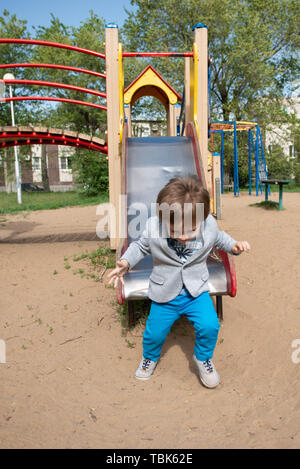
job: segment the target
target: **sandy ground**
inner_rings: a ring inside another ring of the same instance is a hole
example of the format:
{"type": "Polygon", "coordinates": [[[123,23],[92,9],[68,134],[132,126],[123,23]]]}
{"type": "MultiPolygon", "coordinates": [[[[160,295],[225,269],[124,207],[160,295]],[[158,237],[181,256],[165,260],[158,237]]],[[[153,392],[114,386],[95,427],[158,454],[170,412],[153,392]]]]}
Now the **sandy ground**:
{"type": "MultiPolygon", "coordinates": [[[[238,292],[235,298],[224,297],[224,316],[214,357],[221,379],[220,385],[212,390],[204,388],[200,383],[192,358],[194,338],[192,327],[184,318],[176,323],[166,341],[161,359],[151,380],[144,382],[136,380],[133,375],[142,353],[142,327],[138,326],[126,335],[122,332],[114,290],[107,285],[107,270],[99,282],[72,273],[78,266],[72,260],[73,255],[102,246],[109,246],[109,241],[96,239],[95,232],[97,220],[96,207],[70,208],[0,217],[1,295],[0,338],[6,343],[6,363],[0,364],[1,387],[0,400],[0,448],[9,448],[295,448],[300,447],[300,341],[297,349],[292,347],[293,340],[300,339],[300,194],[284,194],[284,212],[269,211],[248,205],[263,199],[243,194],[238,198],[228,193],[222,200],[222,220],[218,221],[219,226],[238,240],[249,240],[253,251],[234,259],[237,272],[238,292]],[[65,258],[69,259],[71,269],[65,269],[65,258]]],[[[86,269],[87,265],[82,261],[81,268],[86,269]]]]}

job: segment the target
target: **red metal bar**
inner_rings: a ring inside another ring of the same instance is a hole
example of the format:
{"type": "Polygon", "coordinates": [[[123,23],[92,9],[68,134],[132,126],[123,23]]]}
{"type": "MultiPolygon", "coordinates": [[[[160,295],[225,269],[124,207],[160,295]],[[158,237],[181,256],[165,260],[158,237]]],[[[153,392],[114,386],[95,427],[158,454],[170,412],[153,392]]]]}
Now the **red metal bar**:
{"type": "Polygon", "coordinates": [[[82,48],[75,46],[64,44],[39,40],[23,39],[0,38],[0,44],[3,43],[17,44],[38,45],[61,48],[79,52],[95,56],[101,58],[105,59],[106,58],[105,54],[87,49],[82,48]]]}
{"type": "Polygon", "coordinates": [[[18,64],[10,64],[0,65],[0,69],[10,68],[23,67],[49,68],[67,70],[76,72],[80,72],[84,73],[103,78],[106,78],[106,74],[98,72],[79,68],[77,67],[66,66],[62,65],[58,65],[42,63],[20,63],[18,64]]]}
{"type": "Polygon", "coordinates": [[[20,84],[48,86],[52,87],[61,88],[83,92],[99,96],[105,98],[106,98],[106,93],[81,87],[53,82],[44,81],[36,80],[21,80],[15,79],[13,80],[0,80],[0,82],[4,81],[2,82],[9,84],[20,84]]]}
{"type": "MultiPolygon", "coordinates": [[[[31,134],[31,135],[26,134],[27,139],[23,141],[24,140],[15,140],[12,142],[1,141],[1,148],[22,145],[30,145],[35,144],[35,140],[36,141],[41,144],[52,144],[55,145],[66,144],[70,146],[80,146],[84,148],[88,148],[94,151],[100,151],[103,153],[107,153],[107,145],[102,146],[98,144],[91,142],[87,142],[82,140],[78,138],[63,137],[57,136],[54,137],[50,134],[43,134],[43,135],[36,133],[36,135],[31,134]],[[44,143],[43,140],[48,141],[44,143]]],[[[12,139],[16,136],[21,137],[17,134],[8,134],[12,139]]],[[[8,135],[3,131],[0,135],[0,142],[1,140],[1,135],[5,134],[6,139],[8,135]]]]}
{"type": "MultiPolygon", "coordinates": [[[[67,146],[74,147],[74,146],[79,147],[86,148],[87,150],[96,151],[107,154],[107,146],[101,147],[94,144],[92,144],[81,142],[80,143],[76,142],[72,142],[68,143],[67,141],[63,141],[62,143],[67,146]]],[[[5,142],[1,142],[1,148],[29,145],[39,145],[37,144],[46,145],[61,145],[61,144],[57,142],[53,143],[51,142],[47,142],[43,143],[39,138],[39,142],[31,141],[19,141],[13,143],[11,142],[7,143],[5,142]]]]}
{"type": "Polygon", "coordinates": [[[193,57],[195,53],[191,52],[123,52],[123,57],[193,57]]]}
{"type": "Polygon", "coordinates": [[[26,96],[24,97],[0,98],[0,102],[20,101],[25,100],[23,101],[29,100],[27,101],[33,100],[50,101],[54,101],[70,103],[75,104],[84,105],[92,107],[103,110],[107,111],[107,107],[102,105],[92,103],[83,101],[64,98],[48,97],[30,97],[26,96]]]}
{"type": "Polygon", "coordinates": [[[227,287],[228,291],[227,292],[229,296],[234,297],[236,296],[237,290],[237,283],[235,266],[233,260],[233,255],[230,254],[221,250],[217,251],[221,258],[223,262],[225,269],[227,281],[227,287]]]}

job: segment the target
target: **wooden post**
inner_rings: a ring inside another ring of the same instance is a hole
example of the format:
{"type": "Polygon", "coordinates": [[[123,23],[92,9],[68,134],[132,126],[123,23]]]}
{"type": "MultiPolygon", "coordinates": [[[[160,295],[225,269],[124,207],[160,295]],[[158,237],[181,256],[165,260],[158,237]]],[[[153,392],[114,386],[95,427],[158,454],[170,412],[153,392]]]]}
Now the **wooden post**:
{"type": "Polygon", "coordinates": [[[106,54],[106,83],[107,105],[107,131],[108,153],[109,177],[109,200],[115,209],[110,211],[109,216],[109,228],[116,226],[116,233],[110,232],[110,248],[117,250],[119,243],[119,197],[121,193],[121,167],[120,144],[120,109],[119,86],[118,41],[118,25],[110,23],[106,25],[105,54],[106,54]]]}
{"type": "Polygon", "coordinates": [[[171,136],[171,125],[172,115],[171,106],[169,102],[167,105],[166,111],[167,117],[167,136],[171,136]]]}
{"type": "Polygon", "coordinates": [[[175,131],[174,135],[177,136],[177,124],[179,121],[180,116],[181,108],[180,104],[176,103],[178,104],[174,105],[174,119],[175,131]]]}
{"type": "Polygon", "coordinates": [[[194,41],[197,47],[198,53],[198,64],[194,65],[198,67],[197,100],[197,117],[199,132],[199,142],[204,171],[206,178],[206,182],[209,191],[211,188],[211,183],[208,179],[208,104],[208,36],[207,27],[201,23],[194,26],[194,41]]]}
{"type": "Polygon", "coordinates": [[[130,137],[132,136],[131,121],[131,106],[130,104],[126,104],[124,107],[125,115],[126,121],[127,119],[128,129],[128,137],[130,137]]]}
{"type": "MultiPolygon", "coordinates": [[[[185,99],[185,125],[189,124],[188,123],[193,121],[191,107],[191,102],[190,93],[191,89],[190,78],[190,71],[192,60],[192,58],[186,56],[185,61],[184,77],[185,99]]],[[[186,135],[185,131],[184,130],[184,135],[186,135]]]]}
{"type": "Polygon", "coordinates": [[[176,107],[172,104],[170,103],[168,104],[169,108],[169,112],[167,113],[168,119],[168,136],[176,136],[177,134],[177,121],[176,119],[180,112],[180,107],[176,107]]]}

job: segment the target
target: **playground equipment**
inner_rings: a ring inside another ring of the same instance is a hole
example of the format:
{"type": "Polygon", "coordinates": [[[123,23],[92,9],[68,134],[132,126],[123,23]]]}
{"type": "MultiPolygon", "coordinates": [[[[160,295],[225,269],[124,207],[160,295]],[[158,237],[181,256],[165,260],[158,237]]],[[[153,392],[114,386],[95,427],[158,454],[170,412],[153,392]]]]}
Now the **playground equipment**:
{"type": "MultiPolygon", "coordinates": [[[[66,129],[56,129],[43,127],[25,126],[16,126],[12,127],[6,126],[0,129],[0,136],[1,148],[18,145],[49,144],[74,146],[78,148],[86,148],[104,153],[107,153],[107,146],[105,142],[97,137],[93,137],[66,129]]],[[[66,44],[36,40],[4,38],[0,38],[0,44],[13,44],[32,45],[50,47],[64,49],[93,56],[96,58],[105,60],[105,54],[90,50],[66,44]]],[[[1,80],[6,84],[10,84],[35,85],[66,89],[72,90],[87,94],[91,94],[104,99],[106,98],[106,94],[97,90],[59,83],[36,80],[1,80]]],[[[82,73],[105,79],[106,75],[103,73],[71,66],[41,63],[11,63],[9,64],[0,64],[0,69],[10,69],[23,67],[40,68],[50,68],[82,73]]],[[[106,111],[107,107],[103,104],[99,104],[87,101],[56,97],[34,96],[19,96],[17,97],[1,98],[1,101],[9,102],[28,101],[45,101],[64,102],[72,104],[88,106],[100,110],[106,111]]]]}
{"type": "MultiPolygon", "coordinates": [[[[149,52],[122,52],[122,47],[118,42],[118,27],[111,23],[106,30],[107,89],[108,147],[108,156],[110,176],[110,200],[115,208],[115,213],[122,212],[124,222],[127,228],[132,218],[128,211],[120,206],[119,199],[121,195],[127,195],[127,207],[131,207],[142,202],[147,208],[149,217],[151,203],[155,202],[158,192],[172,177],[196,174],[204,187],[208,189],[211,195],[213,214],[216,210],[215,178],[220,178],[220,159],[212,158],[208,150],[208,75],[207,28],[199,23],[194,29],[194,42],[193,51],[184,53],[172,52],[153,53],[149,52]],[[184,135],[178,137],[177,120],[180,110],[176,105],[181,98],[175,90],[152,67],[148,67],[124,90],[123,60],[127,57],[141,57],[183,57],[185,61],[184,95],[185,119],[186,123],[184,135]],[[132,138],[130,112],[132,104],[141,96],[154,96],[164,104],[167,113],[168,137],[132,138]],[[124,112],[124,103],[128,106],[124,112]]],[[[216,296],[217,312],[222,318],[222,295],[236,296],[236,277],[232,256],[222,251],[215,251],[208,260],[210,294],[216,296]]],[[[119,283],[117,290],[117,298],[120,305],[127,300],[129,313],[129,322],[134,323],[134,301],[147,298],[149,279],[153,267],[152,255],[147,255],[124,276],[124,287],[119,283]]],[[[117,259],[123,254],[132,240],[127,231],[123,238],[116,236],[115,241],[111,238],[111,247],[116,249],[117,259]]],[[[120,227],[122,217],[117,222],[120,227]]],[[[112,222],[116,223],[115,216],[112,222]]]]}
{"type": "Polygon", "coordinates": [[[267,169],[265,159],[262,139],[261,132],[258,124],[254,122],[234,121],[212,121],[210,131],[211,139],[211,151],[213,151],[213,135],[218,133],[221,134],[221,193],[223,193],[223,176],[224,154],[224,134],[233,133],[234,137],[234,196],[239,195],[239,185],[238,162],[238,147],[237,136],[238,132],[248,131],[248,154],[249,182],[249,195],[251,195],[252,190],[251,186],[252,178],[252,168],[251,164],[252,160],[252,154],[254,155],[255,167],[255,174],[256,194],[258,196],[259,188],[262,193],[262,181],[268,179],[267,169]],[[252,129],[256,129],[256,139],[254,140],[252,129]]]}
{"type": "Polygon", "coordinates": [[[0,139],[2,148],[18,145],[22,146],[25,145],[41,144],[54,145],[64,145],[106,153],[107,149],[106,143],[104,140],[97,137],[92,137],[86,134],[66,129],[60,129],[43,127],[23,126],[5,126],[0,129],[0,139]]]}
{"type": "Polygon", "coordinates": [[[176,136],[177,132],[177,119],[180,113],[180,107],[175,106],[182,98],[162,77],[150,64],[126,89],[124,92],[124,104],[128,106],[125,107],[125,116],[128,123],[128,136],[131,137],[131,108],[138,99],[145,96],[153,96],[163,103],[167,116],[167,132],[169,136],[176,136]]]}
{"type": "MultiPolygon", "coordinates": [[[[198,23],[194,28],[194,43],[192,52],[124,52],[118,38],[118,27],[114,24],[106,24],[105,54],[100,53],[68,45],[34,40],[12,39],[0,39],[0,43],[14,43],[63,48],[92,55],[96,58],[105,59],[106,73],[100,76],[106,79],[106,93],[59,83],[23,80],[15,80],[14,83],[66,88],[84,93],[91,93],[102,99],[106,99],[106,105],[63,98],[30,96],[13,98],[5,98],[5,101],[16,100],[54,100],[90,106],[107,111],[107,143],[99,142],[98,151],[108,154],[110,212],[109,213],[110,247],[115,250],[117,259],[122,255],[131,241],[130,236],[121,236],[131,220],[127,208],[137,202],[143,202],[147,207],[149,216],[150,204],[155,201],[159,191],[172,177],[195,174],[211,195],[211,211],[216,215],[216,181],[221,179],[220,157],[212,157],[208,150],[208,119],[209,115],[208,94],[208,62],[207,29],[205,25],[198,23]],[[178,136],[177,120],[180,108],[176,105],[182,98],[151,66],[147,67],[128,88],[124,90],[123,60],[127,57],[164,57],[185,58],[184,94],[185,128],[184,136],[178,136]],[[168,123],[168,137],[144,138],[130,138],[130,107],[136,100],[145,95],[155,96],[165,105],[168,123]],[[127,207],[122,206],[121,196],[127,196],[127,207]],[[116,228],[114,233],[112,227],[116,228]]],[[[208,260],[210,294],[216,296],[217,314],[222,318],[222,295],[236,296],[236,276],[232,256],[222,251],[214,251],[208,260]]],[[[147,256],[124,276],[125,287],[119,286],[117,292],[118,303],[128,302],[130,323],[134,321],[132,305],[135,299],[147,298],[149,279],[152,267],[152,256],[147,256]]],[[[41,131],[16,128],[10,132],[6,129],[0,129],[1,146],[52,142],[78,146],[85,145],[85,139],[77,135],[73,137],[63,130],[61,136],[49,129],[41,131]]],[[[59,68],[94,75],[96,72],[61,65],[43,64],[5,64],[2,68],[25,66],[59,68]]],[[[91,149],[97,150],[94,146],[92,137],[88,144],[91,149]]]]}

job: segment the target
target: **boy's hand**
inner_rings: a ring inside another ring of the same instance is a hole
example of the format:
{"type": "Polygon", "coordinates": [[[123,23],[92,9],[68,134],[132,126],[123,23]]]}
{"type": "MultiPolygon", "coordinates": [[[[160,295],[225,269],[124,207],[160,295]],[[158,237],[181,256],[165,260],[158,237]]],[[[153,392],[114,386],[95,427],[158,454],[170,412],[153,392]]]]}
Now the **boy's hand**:
{"type": "Polygon", "coordinates": [[[250,244],[246,241],[237,241],[232,247],[232,253],[236,254],[240,254],[241,252],[245,252],[250,251],[250,244]]]}
{"type": "Polygon", "coordinates": [[[123,286],[124,284],[123,276],[127,271],[130,265],[127,260],[123,259],[116,262],[116,267],[113,271],[109,273],[108,277],[109,281],[108,283],[110,284],[114,281],[114,287],[116,288],[120,280],[123,286]]]}

